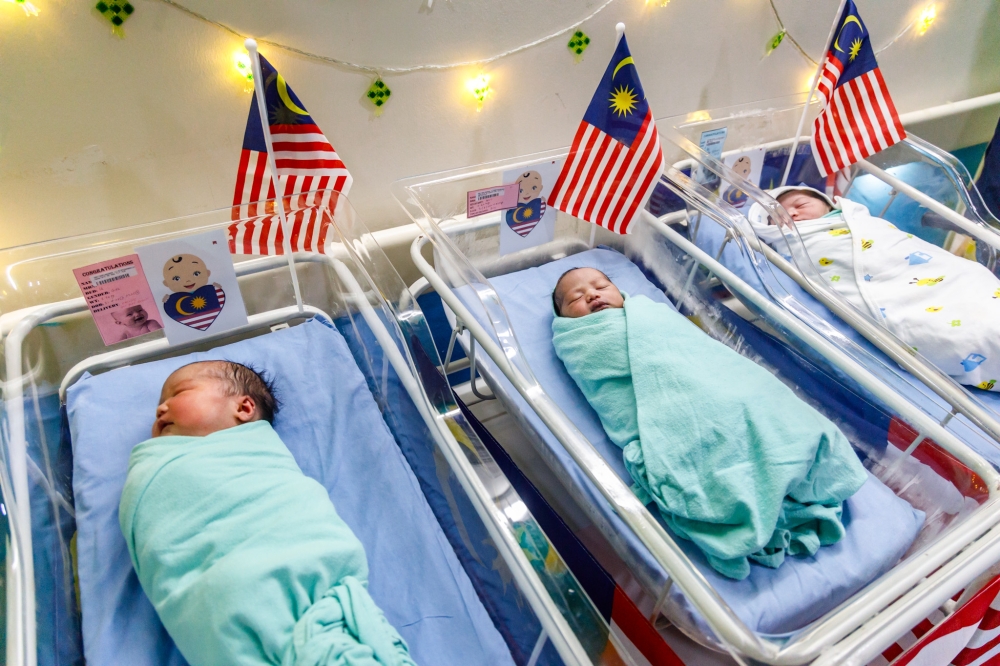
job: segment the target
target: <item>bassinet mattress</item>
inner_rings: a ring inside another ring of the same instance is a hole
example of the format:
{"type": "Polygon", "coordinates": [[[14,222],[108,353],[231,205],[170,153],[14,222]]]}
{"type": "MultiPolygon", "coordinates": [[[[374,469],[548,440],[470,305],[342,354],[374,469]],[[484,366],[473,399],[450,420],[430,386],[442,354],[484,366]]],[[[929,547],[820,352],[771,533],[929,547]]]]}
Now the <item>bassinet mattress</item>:
{"type": "Polygon", "coordinates": [[[323,483],[339,513],[364,544],[369,563],[371,595],[407,642],[417,663],[438,664],[513,663],[505,643],[486,612],[436,520],[388,428],[341,334],[316,318],[297,326],[205,352],[128,367],[81,379],[68,391],[67,406],[74,453],[74,487],[78,536],[79,574],[85,656],[88,663],[157,666],[185,664],[140,587],[119,527],[118,506],[132,446],[148,437],[163,381],[175,368],[199,360],[226,359],[253,365],[273,375],[282,408],[273,424],[305,474],[323,483]]]}
{"type": "MultiPolygon", "coordinates": [[[[771,636],[789,635],[831,610],[896,563],[916,537],[923,523],[923,513],[912,508],[872,475],[862,489],[845,503],[844,518],[847,534],[837,545],[821,548],[815,557],[791,557],[777,570],[753,564],[751,575],[743,581],[734,581],[714,572],[691,542],[676,540],[696,566],[750,629],[771,636]]],[[[589,266],[602,270],[623,291],[632,296],[641,294],[661,303],[670,303],[630,260],[616,251],[594,249],[536,267],[489,279],[506,310],[525,358],[542,387],[581,431],[626,484],[632,484],[623,462],[621,450],[609,440],[598,418],[556,356],[551,340],[551,294],[558,276],[572,267],[589,266]]],[[[484,354],[481,361],[539,436],[547,451],[545,457],[564,471],[561,476],[589,498],[600,519],[618,534],[631,558],[631,567],[645,567],[648,580],[666,580],[667,576],[641,542],[623,522],[567,452],[488,357],[484,354]]],[[[673,605],[707,636],[712,633],[702,618],[696,613],[676,586],[671,589],[673,605]]],[[[467,287],[457,291],[474,314],[483,310],[469,300],[476,298],[467,287]]]]}
{"type": "MultiPolygon", "coordinates": [[[[893,386],[897,391],[918,404],[936,404],[942,407],[942,415],[951,409],[930,388],[901,368],[880,350],[797,284],[793,279],[774,267],[771,272],[781,289],[812,313],[820,318],[842,335],[897,372],[904,379],[893,386]]],[[[719,249],[725,240],[726,232],[721,225],[707,219],[700,224],[696,239],[696,245],[710,255],[719,258],[720,263],[761,293],[766,295],[766,290],[750,261],[742,252],[737,243],[728,242],[719,257],[719,249]]],[[[952,420],[950,428],[961,439],[995,466],[1000,466],[1000,448],[990,441],[983,438],[963,415],[952,420]]],[[[1000,419],[1000,392],[986,391],[971,387],[964,387],[988,409],[1000,419]]],[[[781,255],[788,250],[775,248],[781,255]]],[[[760,261],[766,263],[762,255],[757,255],[760,261]]]]}

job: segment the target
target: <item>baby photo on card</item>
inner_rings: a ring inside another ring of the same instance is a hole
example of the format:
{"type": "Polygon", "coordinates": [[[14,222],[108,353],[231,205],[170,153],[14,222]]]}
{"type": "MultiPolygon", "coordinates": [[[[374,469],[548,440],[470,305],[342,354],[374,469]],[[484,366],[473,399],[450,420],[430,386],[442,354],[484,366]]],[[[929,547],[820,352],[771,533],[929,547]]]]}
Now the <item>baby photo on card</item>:
{"type": "Polygon", "coordinates": [[[164,325],[164,330],[170,344],[188,342],[247,324],[247,317],[224,230],[217,230],[201,234],[141,247],[136,250],[139,256],[164,325]]]}

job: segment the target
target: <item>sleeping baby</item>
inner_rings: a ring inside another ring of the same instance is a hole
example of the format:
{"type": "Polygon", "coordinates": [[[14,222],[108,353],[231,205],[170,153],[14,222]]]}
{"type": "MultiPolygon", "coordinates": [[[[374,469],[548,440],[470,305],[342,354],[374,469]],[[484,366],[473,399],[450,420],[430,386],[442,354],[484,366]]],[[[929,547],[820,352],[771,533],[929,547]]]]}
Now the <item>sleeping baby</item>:
{"type": "Polygon", "coordinates": [[[763,208],[756,204],[748,215],[759,236],[784,254],[790,251],[800,266],[811,265],[828,285],[862,312],[867,313],[925,358],[960,383],[1000,392],[1000,281],[987,268],[974,261],[967,260],[901,230],[885,220],[871,216],[865,206],[840,197],[837,204],[817,190],[805,187],[782,187],[770,192],[790,214],[805,250],[797,243],[784,243],[782,235],[792,236],[792,231],[771,225],[763,208]]]}
{"type": "Polygon", "coordinates": [[[553,290],[553,343],[558,356],[598,416],[611,441],[623,450],[624,463],[635,484],[631,488],[644,504],[655,502],[665,523],[677,535],[695,543],[715,570],[735,580],[750,574],[750,561],[778,568],[786,555],[813,555],[822,546],[837,542],[843,536],[842,503],[863,486],[868,476],[847,439],[835,425],[804,402],[768,371],[708,336],[670,306],[642,296],[626,297],[601,270],[580,267],[564,273],[553,290]]]}
{"type": "Polygon", "coordinates": [[[250,367],[226,361],[187,364],[170,375],[163,386],[151,438],[133,448],[119,510],[120,523],[139,582],[181,654],[193,666],[240,664],[314,666],[338,664],[413,665],[405,643],[367,593],[367,562],[362,544],[337,514],[323,485],[305,476],[271,425],[278,407],[270,383],[250,367]]]}

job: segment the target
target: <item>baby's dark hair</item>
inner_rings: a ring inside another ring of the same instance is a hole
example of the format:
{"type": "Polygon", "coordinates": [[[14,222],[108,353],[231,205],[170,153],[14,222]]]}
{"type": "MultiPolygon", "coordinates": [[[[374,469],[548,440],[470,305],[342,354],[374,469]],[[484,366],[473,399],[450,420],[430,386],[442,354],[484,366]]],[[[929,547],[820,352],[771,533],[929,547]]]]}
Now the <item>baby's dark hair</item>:
{"type": "Polygon", "coordinates": [[[268,377],[264,371],[260,371],[251,366],[229,361],[216,361],[211,363],[217,371],[218,378],[225,382],[230,395],[247,395],[254,400],[258,417],[272,424],[280,408],[280,403],[276,396],[273,379],[268,377]]]}
{"type": "Polygon", "coordinates": [[[561,296],[559,296],[559,287],[564,278],[572,272],[583,269],[590,268],[600,273],[610,282],[612,281],[607,275],[598,269],[581,265],[580,267],[571,268],[563,273],[558,279],[552,293],[552,303],[554,312],[557,316],[561,316],[561,296]]]}

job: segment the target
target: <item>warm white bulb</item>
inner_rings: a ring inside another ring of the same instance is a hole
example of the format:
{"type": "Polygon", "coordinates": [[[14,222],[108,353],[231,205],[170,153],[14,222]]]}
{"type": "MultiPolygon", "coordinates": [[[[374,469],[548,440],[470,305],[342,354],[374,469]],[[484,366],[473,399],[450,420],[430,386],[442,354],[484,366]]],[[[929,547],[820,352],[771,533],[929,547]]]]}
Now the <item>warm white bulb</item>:
{"type": "Polygon", "coordinates": [[[489,86],[490,76],[487,74],[479,74],[479,75],[467,81],[466,86],[469,91],[477,100],[477,111],[481,109],[486,98],[493,92],[489,86]]]}
{"type": "Polygon", "coordinates": [[[922,35],[926,33],[936,19],[936,7],[934,4],[930,4],[922,10],[922,11],[916,22],[916,29],[918,34],[922,35]]]}

